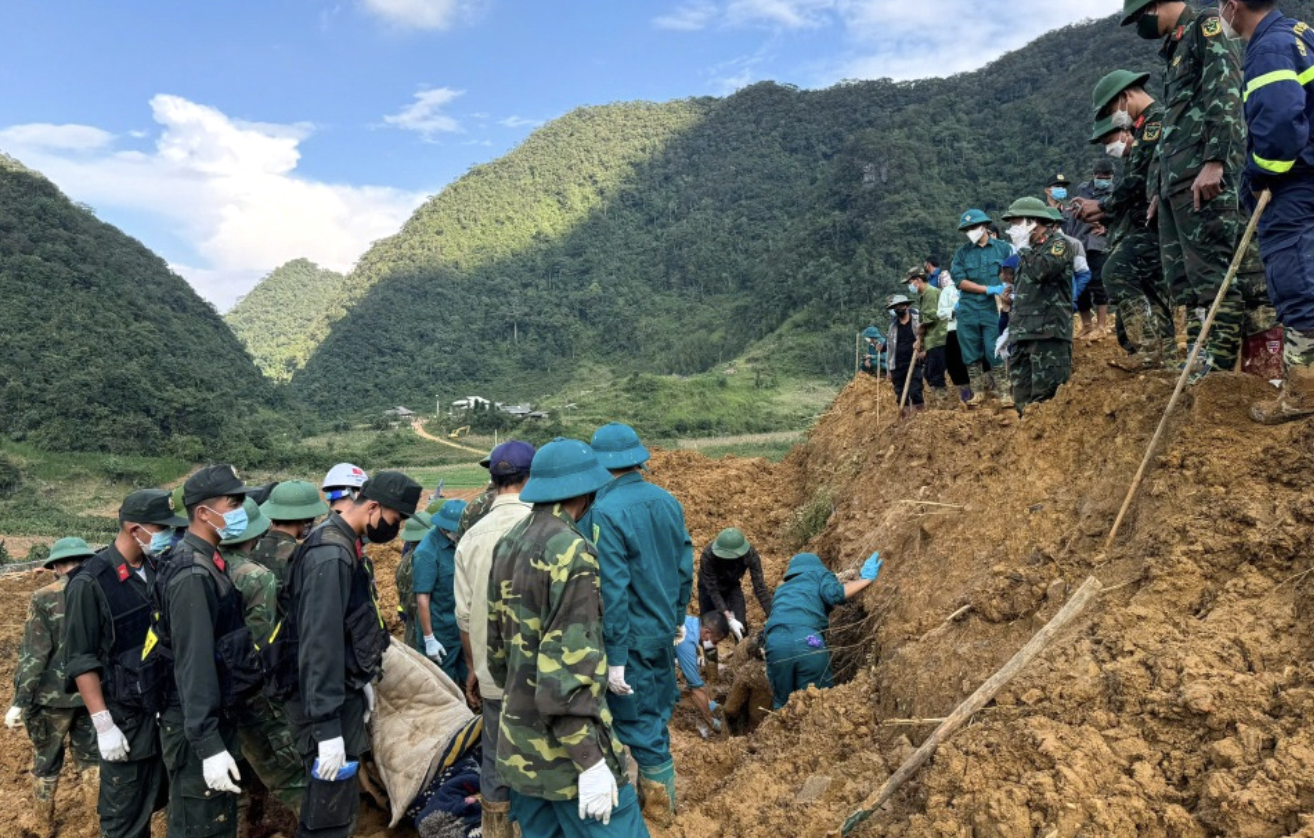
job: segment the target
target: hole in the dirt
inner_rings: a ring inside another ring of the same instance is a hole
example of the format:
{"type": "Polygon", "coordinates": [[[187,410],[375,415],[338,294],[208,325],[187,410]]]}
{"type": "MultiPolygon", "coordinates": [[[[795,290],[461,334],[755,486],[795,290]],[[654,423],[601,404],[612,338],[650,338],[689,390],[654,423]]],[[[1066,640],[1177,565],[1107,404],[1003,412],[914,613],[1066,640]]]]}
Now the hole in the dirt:
{"type": "Polygon", "coordinates": [[[830,630],[827,634],[827,642],[832,654],[832,672],[835,685],[847,683],[855,677],[867,663],[874,647],[873,626],[867,610],[860,601],[851,601],[839,607],[832,613],[830,630]]]}

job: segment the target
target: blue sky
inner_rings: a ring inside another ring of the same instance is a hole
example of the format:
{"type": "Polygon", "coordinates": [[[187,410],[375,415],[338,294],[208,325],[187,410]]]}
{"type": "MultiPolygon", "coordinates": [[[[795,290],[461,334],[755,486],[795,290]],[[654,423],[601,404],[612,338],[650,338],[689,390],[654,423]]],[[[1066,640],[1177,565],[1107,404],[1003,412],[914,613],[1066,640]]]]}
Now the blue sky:
{"type": "Polygon", "coordinates": [[[1000,5],[951,0],[459,0],[226,0],[222,3],[80,0],[33,2],[7,3],[5,48],[0,55],[0,149],[48,175],[69,195],[155,250],[222,311],[283,261],[301,256],[346,271],[372,241],[395,232],[418,204],[474,165],[504,154],[543,122],[582,105],[724,94],[763,78],[820,88],[844,78],[920,78],[975,69],[1053,28],[1119,10],[1121,0],[1016,0],[1000,5]]]}

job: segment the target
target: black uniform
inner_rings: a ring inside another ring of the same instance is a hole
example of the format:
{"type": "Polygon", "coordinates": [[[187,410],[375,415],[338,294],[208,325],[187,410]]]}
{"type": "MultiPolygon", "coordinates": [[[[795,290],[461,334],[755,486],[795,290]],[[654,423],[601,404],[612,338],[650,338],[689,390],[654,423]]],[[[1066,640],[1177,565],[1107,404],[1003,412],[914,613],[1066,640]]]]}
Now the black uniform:
{"type": "Polygon", "coordinates": [[[731,611],[739,622],[747,626],[745,600],[741,585],[742,578],[746,573],[750,574],[754,594],[766,616],[770,617],[771,594],[766,585],[759,555],[755,548],[751,548],[743,557],[728,559],[715,555],[710,544],[702,551],[699,564],[698,589],[700,613],[731,611]]]}
{"type": "Polygon", "coordinates": [[[150,627],[151,609],[150,591],[157,573],[152,559],[144,557],[141,569],[135,571],[112,544],[72,572],[66,594],[66,613],[63,644],[66,689],[73,692],[77,676],[93,672],[99,675],[107,709],[126,738],[130,749],[127,762],[102,761],[98,808],[103,838],[149,838],[151,814],[164,806],[164,767],[158,742],[157,701],[142,694],[142,651],[150,627]]]}

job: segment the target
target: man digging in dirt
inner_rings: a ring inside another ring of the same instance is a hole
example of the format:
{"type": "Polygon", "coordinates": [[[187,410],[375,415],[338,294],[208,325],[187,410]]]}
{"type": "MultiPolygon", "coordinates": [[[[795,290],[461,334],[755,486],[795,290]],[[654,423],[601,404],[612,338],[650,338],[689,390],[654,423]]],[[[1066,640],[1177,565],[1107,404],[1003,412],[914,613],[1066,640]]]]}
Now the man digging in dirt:
{"type": "MultiPolygon", "coordinates": [[[[759,554],[738,528],[730,527],[721,531],[713,542],[704,548],[699,560],[698,583],[699,612],[703,613],[714,612],[721,614],[726,618],[728,630],[738,644],[748,632],[745,599],[742,588],[742,579],[746,572],[750,577],[754,595],[765,615],[769,618],[771,611],[771,592],[766,584],[759,554]]],[[[708,660],[716,662],[715,645],[708,652],[708,660]]]]}
{"type": "Polygon", "coordinates": [[[34,750],[33,778],[36,827],[41,838],[55,835],[54,811],[55,794],[64,759],[66,736],[69,740],[75,766],[83,781],[89,804],[93,803],[98,782],[96,731],[80,695],[66,692],[62,646],[68,576],[94,554],[83,538],[67,537],[54,542],[44,567],[55,572],[57,580],[32,594],[15,673],[15,698],[5,717],[5,725],[12,730],[21,723],[26,729],[34,750]]]}
{"type": "Polygon", "coordinates": [[[686,688],[703,718],[704,727],[700,727],[700,734],[706,739],[711,732],[721,733],[722,722],[715,717],[716,702],[710,700],[701,673],[699,649],[713,649],[730,634],[730,626],[725,613],[718,611],[707,611],[701,617],[687,616],[681,630],[676,637],[676,658],[685,682],[686,688]]]}

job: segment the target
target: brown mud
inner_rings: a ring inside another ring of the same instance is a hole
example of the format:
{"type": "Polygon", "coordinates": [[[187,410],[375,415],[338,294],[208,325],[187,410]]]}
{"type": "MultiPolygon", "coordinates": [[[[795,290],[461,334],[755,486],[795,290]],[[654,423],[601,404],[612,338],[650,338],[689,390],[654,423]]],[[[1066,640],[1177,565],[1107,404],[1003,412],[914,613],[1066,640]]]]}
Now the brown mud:
{"type": "MultiPolygon", "coordinates": [[[[680,814],[675,828],[652,831],[659,838],[745,838],[830,835],[952,709],[1013,654],[1059,607],[1088,574],[1099,577],[1107,591],[860,830],[858,835],[1006,838],[1105,836],[1314,836],[1314,643],[1305,622],[1314,594],[1309,571],[1314,519],[1314,423],[1264,428],[1249,422],[1248,405],[1272,391],[1258,380],[1221,374],[1188,391],[1117,543],[1106,554],[1102,544],[1173,386],[1167,374],[1132,376],[1107,367],[1117,348],[1107,341],[1080,347],[1072,383],[1022,419],[999,409],[927,413],[895,425],[889,386],[862,377],[844,390],[805,441],[780,465],[754,459],[710,460],[694,452],[656,452],[650,476],[682,499],[697,552],[724,526],[739,525],[762,553],[769,584],[775,585],[796,548],[816,551],[836,570],[850,569],[875,548],[886,557],[879,581],[834,615],[830,640],[840,687],[796,695],[781,712],[770,714],[761,663],[742,646],[727,653],[713,692],[729,701],[745,734],[701,740],[693,711],[682,704],[672,722],[680,814]],[[814,528],[798,526],[805,516],[820,516],[814,528]]],[[[22,732],[0,731],[0,831],[17,835],[27,826],[30,751],[22,732]]],[[[38,573],[0,579],[0,677],[11,678],[28,593],[48,578],[38,573]]],[[[61,835],[92,836],[95,824],[70,778],[59,791],[61,835]]],[[[392,609],[396,550],[375,550],[382,599],[392,609]]],[[[385,818],[366,800],[359,835],[386,836],[385,818]]],[[[761,628],[762,613],[750,596],[750,628],[761,628]]]]}

